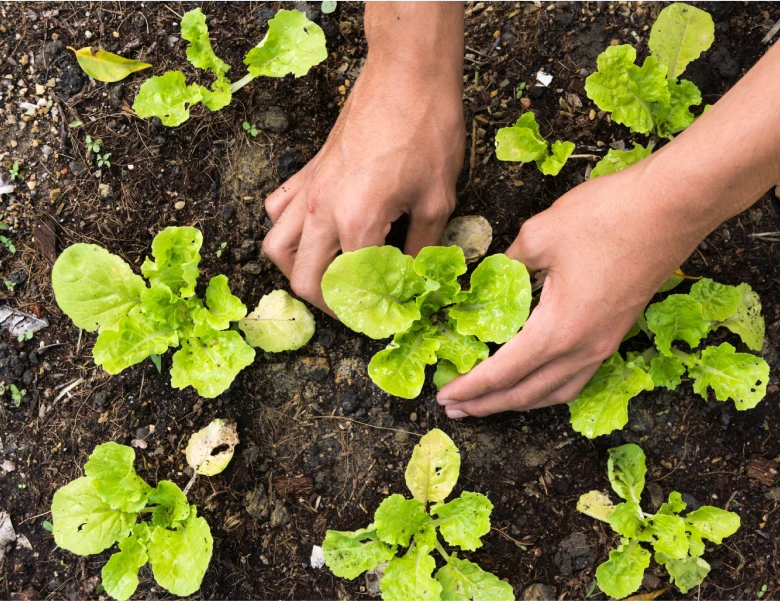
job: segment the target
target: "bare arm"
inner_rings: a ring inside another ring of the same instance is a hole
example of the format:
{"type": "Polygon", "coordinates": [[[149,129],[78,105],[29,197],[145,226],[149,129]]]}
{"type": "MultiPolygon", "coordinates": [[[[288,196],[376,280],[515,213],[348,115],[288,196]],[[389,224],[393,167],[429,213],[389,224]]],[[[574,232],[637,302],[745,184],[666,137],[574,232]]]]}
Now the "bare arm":
{"type": "Polygon", "coordinates": [[[623,171],[586,182],[560,198],[552,207],[528,220],[507,253],[535,270],[546,269],[548,273],[539,304],[521,332],[492,357],[442,389],[437,397],[450,417],[480,416],[508,410],[521,410],[568,402],[576,397],[604,359],[617,350],[623,336],[665,279],[694,251],[699,242],[724,221],[747,208],[780,179],[780,44],[776,44],[710,111],[663,149],[623,171]]]}

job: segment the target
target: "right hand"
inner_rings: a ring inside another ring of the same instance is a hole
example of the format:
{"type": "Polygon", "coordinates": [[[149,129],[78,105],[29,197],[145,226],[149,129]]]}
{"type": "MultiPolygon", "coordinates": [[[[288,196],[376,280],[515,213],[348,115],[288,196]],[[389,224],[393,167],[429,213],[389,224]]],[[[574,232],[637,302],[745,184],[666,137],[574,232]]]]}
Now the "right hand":
{"type": "Polygon", "coordinates": [[[332,315],[322,297],[321,282],[324,272],[338,253],[383,244],[393,222],[405,213],[411,219],[404,249],[407,254],[415,255],[424,246],[440,244],[441,236],[456,202],[455,184],[463,162],[465,140],[460,75],[454,80],[451,73],[427,77],[424,72],[406,68],[388,57],[375,63],[370,55],[326,143],[310,162],[266,199],[265,208],[274,225],[263,241],[263,250],[288,278],[294,293],[332,315]]]}

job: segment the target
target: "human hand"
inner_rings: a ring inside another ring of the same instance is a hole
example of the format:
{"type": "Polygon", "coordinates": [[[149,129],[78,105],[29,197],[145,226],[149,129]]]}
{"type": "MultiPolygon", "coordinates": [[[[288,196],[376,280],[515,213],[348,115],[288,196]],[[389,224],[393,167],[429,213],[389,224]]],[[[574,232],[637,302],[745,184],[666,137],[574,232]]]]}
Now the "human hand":
{"type": "Polygon", "coordinates": [[[521,331],[490,358],[443,388],[437,396],[449,417],[484,416],[507,410],[524,410],[572,401],[606,358],[616,351],[621,341],[651,297],[708,232],[705,225],[678,220],[677,212],[666,207],[674,200],[654,170],[652,157],[624,171],[585,182],[559,199],[552,207],[526,221],[506,255],[525,263],[531,271],[547,270],[539,303],[521,331]]]}
{"type": "MultiPolygon", "coordinates": [[[[398,55],[404,44],[396,44],[392,53],[385,54],[381,43],[371,48],[365,65],[325,145],[307,165],[267,198],[264,208],[274,225],[263,241],[263,250],[288,278],[295,293],[333,316],[323,301],[321,289],[322,276],[339,251],[353,251],[370,245],[382,245],[393,221],[405,213],[410,220],[404,252],[414,255],[424,246],[439,244],[448,218],[455,206],[455,185],[463,160],[465,141],[462,106],[462,29],[457,33],[457,18],[453,26],[457,36],[441,31],[458,42],[452,50],[439,49],[443,56],[418,48],[418,56],[402,57],[398,55]]],[[[417,19],[402,21],[394,12],[380,16],[366,14],[368,36],[369,27],[429,26],[417,19]]],[[[391,6],[379,4],[372,11],[452,11],[452,7],[411,6],[418,2],[391,6]]],[[[460,18],[462,23],[462,7],[456,3],[460,18]]]]}

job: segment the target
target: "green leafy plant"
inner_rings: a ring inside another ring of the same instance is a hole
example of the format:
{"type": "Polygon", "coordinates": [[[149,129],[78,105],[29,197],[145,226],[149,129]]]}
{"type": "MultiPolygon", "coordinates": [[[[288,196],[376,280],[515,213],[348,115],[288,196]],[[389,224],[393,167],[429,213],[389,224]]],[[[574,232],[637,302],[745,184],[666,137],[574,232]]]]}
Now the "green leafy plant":
{"type": "Polygon", "coordinates": [[[33,333],[32,331],[28,331],[24,333],[17,336],[17,339],[20,343],[31,340],[33,337],[33,333]]]}
{"type": "Polygon", "coordinates": [[[20,171],[20,165],[18,161],[14,161],[11,168],[9,169],[9,173],[11,177],[11,181],[18,180],[23,180],[24,178],[20,171]]]}
{"type": "MultiPolygon", "coordinates": [[[[9,253],[14,254],[16,253],[16,248],[13,242],[9,238],[4,235],[0,235],[0,243],[6,248],[9,253]]],[[[0,231],[8,230],[8,225],[0,221],[0,231]]]]}
{"type": "Polygon", "coordinates": [[[467,271],[463,251],[457,246],[423,248],[415,259],[390,246],[374,247],[341,254],[330,266],[321,281],[325,301],[347,327],[376,339],[393,336],[393,341],[371,359],[368,368],[369,377],[383,390],[402,398],[413,398],[419,395],[424,382],[426,365],[438,364],[434,380],[438,386],[471,369],[477,363],[487,358],[490,351],[485,342],[504,343],[517,333],[528,317],[531,301],[531,288],[529,275],[524,265],[501,254],[486,257],[471,275],[469,291],[462,291],[457,278],[467,271]]]}
{"type": "Polygon", "coordinates": [[[98,154],[96,156],[97,166],[100,168],[106,167],[110,167],[111,165],[109,158],[111,155],[111,153],[106,153],[102,155],[98,154]]]}
{"type": "Polygon", "coordinates": [[[634,443],[609,450],[608,476],[612,489],[624,502],[614,506],[606,493],[592,491],[581,496],[576,509],[607,524],[620,536],[620,545],[609,554],[609,559],[596,569],[596,581],[600,589],[609,596],[620,599],[628,596],[641,586],[645,569],[649,566],[651,554],[641,543],[647,543],[654,549],[656,562],[665,567],[672,583],[684,594],[703,582],[710,570],[710,565],[701,557],[705,550],[704,539],[719,545],[723,539],[735,533],[741,527],[738,514],[710,506],[703,506],[684,515],[679,515],[688,507],[678,492],[671,492],[667,500],[654,515],[640,508],[640,497],[645,485],[646,465],[644,451],[634,443]]]}
{"type": "MultiPolygon", "coordinates": [[[[684,3],[678,2],[665,7],[652,27],[648,43],[650,53],[641,66],[636,64],[636,50],[630,45],[609,46],[597,59],[598,69],[585,80],[585,92],[600,110],[611,113],[612,120],[628,127],[630,132],[670,139],[692,124],[695,118],[690,108],[701,104],[702,98],[699,89],[691,82],[680,78],[687,65],[710,47],[714,40],[714,22],[707,12],[684,3]]],[[[499,129],[496,138],[496,155],[499,160],[521,162],[535,161],[544,175],[557,175],[568,158],[584,155],[572,155],[567,143],[555,142],[548,164],[546,144],[540,136],[532,114],[526,112],[513,127],[499,129]]],[[[612,150],[592,169],[591,178],[621,170],[650,155],[656,142],[652,140],[644,146],[634,142],[632,150],[612,150]]]]}
{"type": "Polygon", "coordinates": [[[96,555],[118,544],[118,551],[112,555],[102,569],[102,583],[107,593],[119,601],[129,599],[138,587],[138,571],[149,562],[157,584],[175,595],[188,596],[199,589],[211,558],[213,542],[208,522],[197,514],[197,507],[187,501],[186,493],[197,475],[215,475],[227,467],[238,439],[234,425],[216,419],[206,428],[192,436],[186,450],[187,462],[195,470],[190,483],[183,491],[172,481],[162,480],[153,489],[134,470],[135,451],[130,447],[111,442],[96,446],[84,467],[85,475],[58,489],[52,500],[52,530],[55,542],[59,547],[81,556],[96,555]],[[214,456],[210,455],[221,446],[228,449],[214,456]],[[149,521],[137,521],[145,516],[149,521]]]}
{"type": "Polygon", "coordinates": [[[103,142],[102,139],[94,139],[89,135],[87,135],[85,141],[86,146],[87,150],[97,155],[100,153],[103,142]]]}
{"type": "Polygon", "coordinates": [[[168,227],[157,235],[152,244],[153,259],[147,257],[140,269],[150,286],[121,259],[95,244],[76,244],[67,248],[56,261],[51,275],[57,304],[77,327],[99,334],[93,350],[94,361],[111,374],[116,374],[154,354],[162,354],[170,347],[181,347],[172,357],[171,385],[176,388],[195,387],[201,396],[213,398],[226,390],[240,371],[254,360],[255,352],[251,345],[273,352],[298,348],[310,339],[314,331],[314,323],[310,313],[299,300],[294,322],[285,324],[286,339],[279,334],[281,321],[254,319],[254,333],[274,330],[273,345],[265,346],[263,335],[248,336],[249,345],[230,325],[246,317],[247,309],[239,298],[230,293],[227,276],[219,275],[211,279],[205,292],[205,303],[195,296],[203,238],[200,231],[191,227],[168,227]]]}
{"type": "Polygon", "coordinates": [[[15,407],[17,408],[21,405],[21,401],[26,394],[26,389],[19,389],[16,385],[12,384],[8,387],[11,393],[11,397],[15,407]]]}
{"type": "Polygon", "coordinates": [[[216,79],[210,88],[196,84],[187,85],[184,74],[179,71],[170,71],[161,76],[152,77],[141,86],[133,104],[133,109],[140,118],[159,117],[165,126],[177,126],[188,119],[190,108],[202,102],[210,111],[220,110],[229,104],[233,94],[257,77],[283,77],[291,73],[298,77],[306,75],[310,69],[327,58],[324,33],[321,28],[307,19],[304,14],[296,10],[280,10],[268,23],[268,32],[261,42],[247,54],[244,61],[248,70],[247,75],[231,83],[226,74],[231,67],[217,56],[212,48],[204,13],[198,8],[184,14],[181,24],[182,38],[188,41],[187,58],[196,68],[210,71],[216,79]]]}
{"type": "Polygon", "coordinates": [[[745,283],[735,286],[724,285],[705,278],[694,283],[689,294],[672,294],[662,301],[650,305],[626,337],[631,337],[643,331],[655,345],[642,352],[628,352],[625,359],[618,351],[606,360],[580,394],[569,406],[573,428],[590,439],[625,427],[628,420],[628,406],[630,399],[645,391],[661,386],[673,391],[680,384],[685,373],[693,382],[693,390],[707,401],[709,388],[713,389],[717,401],[732,400],[739,411],[754,408],[765,397],[769,375],[769,366],[763,358],[752,354],[739,352],[727,342],[697,350],[710,332],[725,328],[738,335],[744,344],[753,351],[760,351],[763,347],[765,328],[759,296],[745,283]],[[685,342],[692,351],[687,352],[672,345],[679,340],[685,342]]]}
{"type": "Polygon", "coordinates": [[[4,283],[6,287],[9,291],[13,292],[15,289],[16,284],[10,280],[6,279],[5,278],[4,283]]]}
{"type": "Polygon", "coordinates": [[[245,120],[242,124],[243,129],[249,134],[253,137],[255,137],[258,135],[258,131],[256,127],[245,120]]]}
{"type": "Polygon", "coordinates": [[[479,493],[463,492],[460,497],[445,503],[458,480],[461,460],[457,447],[443,431],[435,429],[427,433],[415,448],[405,473],[405,480],[413,498],[408,500],[401,494],[390,495],[379,506],[370,525],[353,532],[328,530],[323,545],[326,564],[336,576],[351,580],[387,561],[381,583],[382,598],[387,601],[412,599],[445,600],[489,599],[495,601],[514,600],[512,586],[467,559],[459,559],[456,552],[448,552],[438,538],[437,529],[447,544],[465,551],[474,551],[482,545],[481,537],[490,531],[490,516],[493,506],[487,497],[479,493]],[[446,563],[435,572],[437,562],[431,554],[436,549],[446,563]]]}

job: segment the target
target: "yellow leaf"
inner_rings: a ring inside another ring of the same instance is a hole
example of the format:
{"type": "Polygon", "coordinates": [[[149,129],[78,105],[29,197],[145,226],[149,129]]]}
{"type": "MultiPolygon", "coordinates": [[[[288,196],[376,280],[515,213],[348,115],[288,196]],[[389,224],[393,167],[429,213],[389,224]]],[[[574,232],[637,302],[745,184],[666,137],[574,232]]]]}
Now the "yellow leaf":
{"type": "Polygon", "coordinates": [[[652,592],[638,594],[625,598],[624,601],[652,601],[658,597],[664,594],[671,586],[667,586],[652,592]]]}
{"type": "Polygon", "coordinates": [[[109,52],[101,50],[93,52],[90,46],[77,50],[67,47],[75,53],[77,60],[83,71],[96,80],[103,82],[116,82],[125,78],[131,73],[151,67],[153,65],[125,58],[109,52]]]}
{"type": "Polygon", "coordinates": [[[420,442],[414,449],[413,454],[405,473],[406,484],[415,499],[422,503],[443,501],[450,493],[458,480],[460,465],[460,455],[454,443],[445,433],[438,429],[433,429],[421,438],[420,442]]]}

